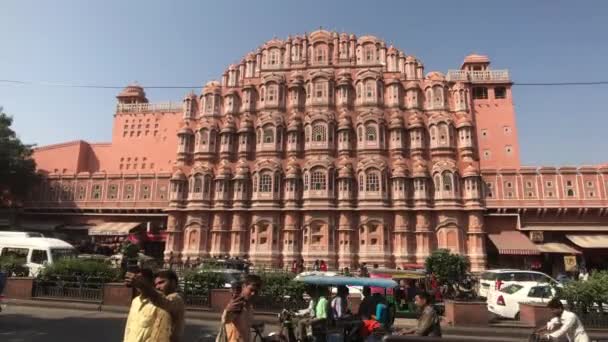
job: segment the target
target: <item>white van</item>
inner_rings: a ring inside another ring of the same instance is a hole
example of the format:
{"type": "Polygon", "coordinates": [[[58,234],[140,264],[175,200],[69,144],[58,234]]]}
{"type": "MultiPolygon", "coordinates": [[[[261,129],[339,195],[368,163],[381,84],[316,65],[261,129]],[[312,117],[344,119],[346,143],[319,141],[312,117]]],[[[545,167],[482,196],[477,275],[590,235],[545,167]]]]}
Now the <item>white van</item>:
{"type": "Polygon", "coordinates": [[[9,231],[0,231],[0,238],[11,237],[15,238],[18,237],[44,237],[41,233],[33,232],[10,231],[9,231]]]}
{"type": "Polygon", "coordinates": [[[14,256],[18,258],[22,258],[26,260],[26,266],[29,268],[30,276],[36,276],[44,265],[50,264],[66,257],[75,257],[77,253],[75,248],[67,242],[54,238],[32,237],[0,237],[0,256],[14,256]]]}

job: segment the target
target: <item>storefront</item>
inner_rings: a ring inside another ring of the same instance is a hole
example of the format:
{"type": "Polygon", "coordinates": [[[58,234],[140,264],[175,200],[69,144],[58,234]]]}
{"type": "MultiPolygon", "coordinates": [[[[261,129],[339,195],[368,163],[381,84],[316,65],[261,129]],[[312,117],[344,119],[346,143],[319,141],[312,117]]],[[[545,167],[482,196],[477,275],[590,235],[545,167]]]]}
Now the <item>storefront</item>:
{"type": "Polygon", "coordinates": [[[503,231],[498,233],[488,234],[488,238],[490,242],[487,249],[488,259],[488,268],[504,268],[527,269],[533,269],[537,268],[542,264],[541,253],[538,249],[527,236],[518,231],[503,231]]]}
{"type": "Polygon", "coordinates": [[[166,236],[164,231],[153,229],[149,223],[137,222],[106,222],[89,229],[89,234],[92,238],[96,254],[114,255],[120,252],[122,246],[127,240],[140,246],[141,252],[148,256],[158,259],[162,259],[164,251],[166,236]]]}
{"type": "Polygon", "coordinates": [[[608,234],[569,234],[565,237],[581,249],[583,257],[582,266],[589,270],[604,270],[608,269],[608,234]]]}

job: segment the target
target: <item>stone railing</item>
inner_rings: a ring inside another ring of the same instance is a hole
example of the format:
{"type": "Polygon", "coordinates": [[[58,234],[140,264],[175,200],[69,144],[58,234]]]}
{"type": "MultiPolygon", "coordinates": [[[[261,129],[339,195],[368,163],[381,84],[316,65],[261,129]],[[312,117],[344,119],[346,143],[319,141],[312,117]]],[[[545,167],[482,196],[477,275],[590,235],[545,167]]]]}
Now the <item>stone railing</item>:
{"type": "Polygon", "coordinates": [[[123,104],[117,104],[116,113],[133,113],[156,112],[169,112],[180,111],[183,109],[181,103],[165,102],[167,103],[145,103],[123,104]]]}
{"type": "Polygon", "coordinates": [[[474,83],[477,82],[500,81],[510,81],[510,76],[508,70],[493,70],[477,71],[455,70],[449,70],[446,79],[449,81],[469,81],[474,83]]]}

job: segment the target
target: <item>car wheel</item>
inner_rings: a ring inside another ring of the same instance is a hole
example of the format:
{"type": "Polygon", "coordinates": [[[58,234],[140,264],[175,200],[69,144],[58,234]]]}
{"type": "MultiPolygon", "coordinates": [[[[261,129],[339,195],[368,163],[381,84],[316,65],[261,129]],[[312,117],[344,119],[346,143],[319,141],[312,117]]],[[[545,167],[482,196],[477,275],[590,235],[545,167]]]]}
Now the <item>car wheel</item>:
{"type": "Polygon", "coordinates": [[[514,320],[519,321],[520,319],[520,314],[518,311],[514,317],[514,320]]]}

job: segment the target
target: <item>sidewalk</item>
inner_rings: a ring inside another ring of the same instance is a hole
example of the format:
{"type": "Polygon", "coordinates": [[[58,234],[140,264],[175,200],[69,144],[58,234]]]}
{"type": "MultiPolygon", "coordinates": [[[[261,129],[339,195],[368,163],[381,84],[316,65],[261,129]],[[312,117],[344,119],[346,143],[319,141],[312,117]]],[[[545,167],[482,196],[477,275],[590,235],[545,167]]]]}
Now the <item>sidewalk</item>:
{"type": "MultiPolygon", "coordinates": [[[[446,325],[442,327],[444,334],[448,335],[467,336],[475,337],[484,336],[489,336],[519,338],[526,341],[532,331],[532,328],[519,326],[513,321],[512,325],[506,326],[499,324],[488,326],[464,326],[455,327],[446,325]]],[[[38,307],[79,310],[88,311],[101,311],[128,314],[129,307],[119,306],[112,306],[93,303],[53,300],[28,300],[6,299],[7,305],[38,307]]],[[[220,322],[220,313],[208,309],[198,308],[187,308],[187,317],[204,320],[216,321],[220,322]]],[[[275,325],[278,323],[276,313],[256,313],[256,319],[270,325],[275,325]]],[[[608,341],[608,327],[604,329],[587,330],[593,340],[604,340],[608,341]]],[[[413,327],[418,322],[414,319],[397,318],[395,322],[395,326],[402,327],[413,327]]]]}

